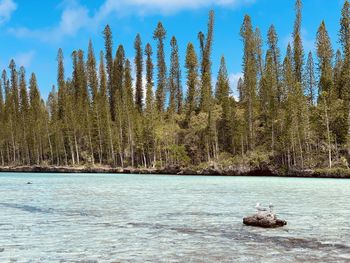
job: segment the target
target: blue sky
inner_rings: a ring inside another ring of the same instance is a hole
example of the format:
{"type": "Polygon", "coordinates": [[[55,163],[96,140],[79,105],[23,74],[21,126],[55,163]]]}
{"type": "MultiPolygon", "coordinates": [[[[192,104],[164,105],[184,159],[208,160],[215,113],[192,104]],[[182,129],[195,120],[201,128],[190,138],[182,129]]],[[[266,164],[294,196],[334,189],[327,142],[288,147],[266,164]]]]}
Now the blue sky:
{"type": "MultiPolygon", "coordinates": [[[[0,0],[0,69],[6,68],[11,58],[14,58],[18,66],[25,65],[28,75],[34,71],[37,75],[42,96],[46,99],[52,85],[56,84],[56,56],[58,48],[63,48],[67,74],[71,73],[70,53],[77,48],[87,49],[89,39],[92,39],[96,55],[103,49],[103,41],[102,32],[105,25],[110,24],[113,33],[114,43],[114,52],[118,44],[123,44],[128,58],[132,59],[134,55],[133,42],[137,33],[141,34],[143,44],[150,42],[155,50],[156,44],[152,37],[153,31],[158,21],[162,21],[167,31],[166,48],[167,59],[169,55],[169,42],[172,35],[176,36],[179,43],[181,61],[183,65],[187,42],[193,42],[198,49],[197,32],[206,30],[208,12],[212,7],[215,11],[215,30],[213,52],[213,77],[215,78],[218,68],[221,55],[225,56],[232,85],[234,86],[241,73],[242,51],[242,45],[239,34],[240,27],[245,14],[249,14],[252,18],[253,24],[259,27],[265,40],[267,31],[270,25],[274,23],[279,35],[279,44],[283,53],[290,39],[294,18],[294,0],[105,0],[87,1],[71,0],[53,1],[35,0],[31,1],[23,0],[0,0]]],[[[338,48],[338,36],[340,13],[344,0],[304,0],[303,19],[303,25],[302,30],[305,52],[313,51],[316,32],[321,21],[325,19],[326,25],[333,42],[334,49],[338,48]]],[[[232,87],[235,94],[235,87],[232,87]]]]}

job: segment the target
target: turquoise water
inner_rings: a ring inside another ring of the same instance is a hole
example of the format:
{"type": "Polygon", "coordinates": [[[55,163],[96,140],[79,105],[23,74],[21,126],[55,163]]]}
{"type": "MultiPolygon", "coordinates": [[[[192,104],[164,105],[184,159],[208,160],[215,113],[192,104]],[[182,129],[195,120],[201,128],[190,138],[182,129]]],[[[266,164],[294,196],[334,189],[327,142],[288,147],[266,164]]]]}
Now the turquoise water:
{"type": "Polygon", "coordinates": [[[102,175],[14,174],[0,174],[0,262],[350,262],[350,180],[236,177],[194,177],[135,175],[102,175]],[[269,230],[242,226],[242,218],[247,215],[253,213],[256,202],[263,204],[274,203],[278,216],[288,221],[288,227],[269,230]],[[26,184],[29,180],[32,184],[26,184]]]}

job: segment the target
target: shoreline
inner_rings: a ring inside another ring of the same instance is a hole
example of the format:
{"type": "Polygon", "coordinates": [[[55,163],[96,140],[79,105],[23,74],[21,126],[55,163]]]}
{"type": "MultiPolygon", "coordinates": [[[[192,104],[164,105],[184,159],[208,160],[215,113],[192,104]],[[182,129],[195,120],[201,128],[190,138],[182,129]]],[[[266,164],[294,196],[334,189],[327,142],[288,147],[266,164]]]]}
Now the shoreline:
{"type": "Polygon", "coordinates": [[[277,169],[263,168],[253,168],[241,167],[225,169],[209,168],[198,170],[187,168],[170,167],[166,168],[120,168],[116,168],[105,166],[86,167],[82,166],[77,167],[69,166],[6,166],[4,167],[0,167],[0,173],[65,173],[80,174],[78,173],[103,174],[122,174],[167,175],[196,176],[225,176],[268,177],[306,178],[323,178],[346,179],[350,179],[350,170],[337,168],[331,169],[303,170],[294,170],[286,172],[277,169]]]}

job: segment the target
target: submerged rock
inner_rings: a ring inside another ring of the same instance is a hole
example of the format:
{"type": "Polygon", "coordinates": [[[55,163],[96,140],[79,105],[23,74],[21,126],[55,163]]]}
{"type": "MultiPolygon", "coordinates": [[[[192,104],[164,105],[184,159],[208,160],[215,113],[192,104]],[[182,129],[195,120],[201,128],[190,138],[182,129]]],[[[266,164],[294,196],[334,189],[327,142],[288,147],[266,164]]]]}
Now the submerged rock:
{"type": "Polygon", "coordinates": [[[252,226],[266,228],[276,228],[285,226],[288,223],[284,220],[278,219],[276,215],[276,214],[265,212],[259,212],[259,213],[246,217],[242,220],[245,225],[252,226]]]}

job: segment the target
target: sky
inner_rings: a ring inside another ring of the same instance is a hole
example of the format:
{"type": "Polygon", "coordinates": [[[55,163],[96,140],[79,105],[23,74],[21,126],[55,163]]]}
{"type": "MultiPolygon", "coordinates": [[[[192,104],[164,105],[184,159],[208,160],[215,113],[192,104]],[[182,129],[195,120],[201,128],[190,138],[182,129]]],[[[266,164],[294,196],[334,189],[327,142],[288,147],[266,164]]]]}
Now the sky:
{"type": "MultiPolygon", "coordinates": [[[[128,58],[133,61],[134,51],[133,44],[136,34],[140,33],[144,46],[148,41],[156,51],[156,42],[151,38],[158,21],[162,22],[167,32],[166,45],[167,64],[169,63],[170,49],[170,40],[173,35],[178,39],[181,65],[184,65],[187,42],[192,42],[198,50],[198,41],[197,36],[199,31],[206,32],[209,9],[215,10],[215,26],[212,58],[213,62],[213,79],[217,75],[221,56],[225,55],[233,95],[237,94],[236,83],[241,75],[242,55],[242,43],[239,32],[245,14],[250,14],[254,27],[259,27],[265,42],[269,25],[274,24],[279,36],[279,45],[283,54],[291,37],[294,20],[294,0],[96,0],[92,1],[66,0],[49,1],[43,0],[0,0],[0,69],[7,68],[10,60],[14,57],[17,66],[25,66],[28,77],[31,72],[36,73],[42,97],[46,99],[52,87],[56,82],[56,58],[58,49],[62,47],[65,58],[66,75],[71,74],[71,64],[70,55],[74,49],[87,50],[89,40],[92,40],[96,56],[104,47],[102,31],[107,23],[111,26],[114,44],[114,53],[119,44],[123,44],[128,58]]],[[[305,52],[314,51],[315,38],[318,26],[324,19],[335,50],[339,48],[338,37],[340,13],[344,0],[304,0],[302,34],[305,52]]]]}

